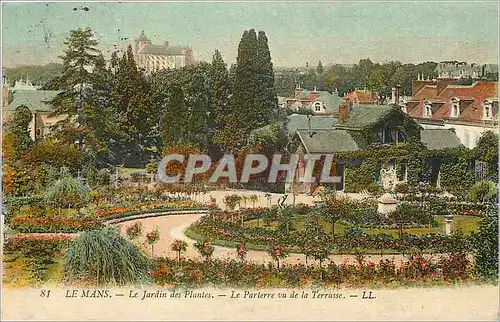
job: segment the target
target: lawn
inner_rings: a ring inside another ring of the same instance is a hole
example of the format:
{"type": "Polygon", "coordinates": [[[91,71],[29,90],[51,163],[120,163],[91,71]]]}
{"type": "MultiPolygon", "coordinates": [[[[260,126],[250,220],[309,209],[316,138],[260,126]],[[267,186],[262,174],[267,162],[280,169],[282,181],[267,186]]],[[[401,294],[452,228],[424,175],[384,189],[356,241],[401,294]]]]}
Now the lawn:
{"type": "MultiPolygon", "coordinates": [[[[452,232],[456,232],[460,231],[465,234],[469,234],[478,231],[481,218],[476,216],[455,216],[452,225],[452,232]]],[[[426,235],[432,233],[445,233],[444,220],[443,216],[435,216],[435,220],[439,223],[439,226],[433,227],[408,228],[403,231],[407,233],[417,235],[426,235]]],[[[397,238],[398,234],[398,229],[388,229],[384,228],[382,229],[362,228],[363,232],[370,234],[377,234],[382,233],[391,235],[397,238]]],[[[269,226],[265,226],[263,220],[252,220],[245,223],[245,227],[251,228],[252,227],[263,227],[272,230],[276,229],[278,222],[276,221],[271,222],[269,226]]],[[[304,226],[306,218],[305,216],[295,216],[292,220],[294,228],[301,231],[304,226]]],[[[343,235],[346,230],[352,226],[339,222],[335,223],[335,235],[343,235]]],[[[331,224],[321,218],[321,223],[326,233],[331,233],[331,224]]]]}

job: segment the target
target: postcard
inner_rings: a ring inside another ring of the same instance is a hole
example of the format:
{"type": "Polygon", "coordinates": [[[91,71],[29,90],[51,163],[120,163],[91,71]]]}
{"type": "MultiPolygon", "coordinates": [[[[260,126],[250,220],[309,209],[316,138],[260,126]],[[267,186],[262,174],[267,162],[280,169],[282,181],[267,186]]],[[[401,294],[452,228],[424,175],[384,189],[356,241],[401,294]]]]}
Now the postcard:
{"type": "Polygon", "coordinates": [[[1,1],[2,98],[2,230],[2,320],[103,321],[229,320],[432,321],[499,320],[498,115],[499,7],[497,1],[308,1],[198,1],[194,2],[88,1],[1,1]]]}

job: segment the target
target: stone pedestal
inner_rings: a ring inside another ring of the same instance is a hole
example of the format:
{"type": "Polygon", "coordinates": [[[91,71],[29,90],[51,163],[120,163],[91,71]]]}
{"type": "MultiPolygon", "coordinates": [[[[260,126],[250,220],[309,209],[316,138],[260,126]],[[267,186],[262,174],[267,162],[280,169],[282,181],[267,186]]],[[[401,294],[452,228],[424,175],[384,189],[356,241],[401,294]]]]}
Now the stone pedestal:
{"type": "Polygon", "coordinates": [[[444,219],[445,225],[445,234],[449,236],[450,234],[451,236],[451,227],[453,220],[453,215],[446,215],[444,217],[446,218],[444,219]]]}
{"type": "Polygon", "coordinates": [[[394,196],[389,193],[385,193],[385,194],[381,196],[378,200],[378,207],[377,209],[378,213],[383,214],[387,216],[390,213],[396,211],[397,205],[397,201],[394,196]]]}

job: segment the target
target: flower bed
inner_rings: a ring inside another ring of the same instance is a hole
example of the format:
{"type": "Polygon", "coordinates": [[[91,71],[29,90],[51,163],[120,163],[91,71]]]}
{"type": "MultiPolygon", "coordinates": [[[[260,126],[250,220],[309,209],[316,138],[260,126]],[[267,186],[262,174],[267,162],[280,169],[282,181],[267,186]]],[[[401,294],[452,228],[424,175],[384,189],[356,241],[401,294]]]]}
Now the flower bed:
{"type": "Polygon", "coordinates": [[[179,261],[167,258],[156,259],[156,266],[150,275],[156,284],[178,287],[201,287],[209,285],[219,287],[269,288],[280,287],[305,287],[314,285],[328,287],[336,287],[383,286],[387,285],[396,286],[406,286],[412,284],[421,286],[426,283],[433,284],[439,283],[443,284],[471,279],[471,266],[469,261],[465,256],[445,255],[440,256],[434,260],[427,259],[420,255],[410,256],[398,266],[393,260],[386,259],[375,262],[366,261],[361,255],[354,261],[350,261],[346,258],[341,263],[327,262],[323,269],[318,265],[288,264],[281,265],[279,271],[274,265],[255,264],[243,261],[214,259],[210,261],[186,260],[179,261]],[[447,267],[455,267],[452,271],[447,267]]]}
{"type": "Polygon", "coordinates": [[[10,227],[15,230],[22,233],[32,233],[48,232],[70,233],[91,230],[100,228],[102,225],[102,220],[93,218],[75,218],[60,216],[36,217],[31,217],[23,215],[18,215],[12,218],[10,227]]]}
{"type": "Polygon", "coordinates": [[[115,206],[107,208],[102,208],[97,210],[96,213],[99,218],[112,219],[119,218],[142,213],[149,211],[154,212],[152,211],[179,210],[202,209],[206,209],[206,207],[199,203],[191,200],[182,200],[184,201],[167,202],[163,202],[143,203],[127,206],[115,206]]]}
{"type": "MultiPolygon", "coordinates": [[[[444,252],[455,247],[470,249],[473,236],[448,236],[440,234],[430,234],[421,236],[406,234],[399,239],[386,234],[349,234],[342,237],[338,236],[333,239],[329,236],[325,236],[328,243],[326,247],[332,252],[343,253],[362,250],[366,253],[379,253],[386,251],[396,253],[405,252],[413,248],[433,252],[444,252]]],[[[295,252],[300,252],[301,241],[302,236],[301,232],[293,232],[289,234],[284,234],[264,228],[246,228],[240,225],[238,220],[232,220],[224,215],[222,218],[205,216],[190,226],[186,233],[192,238],[199,240],[203,238],[210,238],[216,244],[224,246],[225,242],[230,242],[231,245],[242,242],[248,244],[249,249],[261,250],[274,244],[279,244],[289,248],[295,252]]]]}

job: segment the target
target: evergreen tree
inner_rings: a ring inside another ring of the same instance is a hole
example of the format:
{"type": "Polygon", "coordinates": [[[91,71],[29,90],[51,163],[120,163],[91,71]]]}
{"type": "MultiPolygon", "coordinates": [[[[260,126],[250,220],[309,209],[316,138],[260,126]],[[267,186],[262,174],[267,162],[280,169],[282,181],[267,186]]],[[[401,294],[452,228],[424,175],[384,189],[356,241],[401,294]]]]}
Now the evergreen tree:
{"type": "Polygon", "coordinates": [[[275,87],[275,82],[274,71],[270,51],[268,45],[268,40],[264,31],[259,31],[257,43],[257,65],[259,69],[257,73],[257,84],[260,85],[260,92],[257,93],[256,99],[260,99],[261,104],[259,107],[259,119],[262,125],[266,125],[275,119],[275,115],[277,112],[277,108],[278,102],[275,87]]]}
{"type": "Polygon", "coordinates": [[[133,165],[142,165],[149,161],[151,151],[154,146],[158,145],[158,138],[155,132],[159,117],[152,100],[147,82],[138,68],[135,62],[131,46],[129,46],[126,53],[119,59],[117,55],[113,55],[111,59],[110,70],[114,71],[113,82],[111,93],[111,99],[114,111],[114,116],[118,125],[114,132],[115,134],[113,147],[113,151],[117,162],[133,165]]]}
{"type": "Polygon", "coordinates": [[[317,70],[316,70],[318,75],[319,75],[323,74],[324,70],[323,63],[322,65],[321,59],[318,63],[317,70]]]}
{"type": "Polygon", "coordinates": [[[165,104],[165,111],[161,121],[162,139],[163,137],[164,146],[168,146],[177,145],[185,142],[185,132],[188,114],[185,106],[184,95],[181,86],[174,84],[168,89],[167,98],[165,104]]]}
{"type": "Polygon", "coordinates": [[[234,131],[230,134],[227,129],[223,129],[226,133],[225,140],[228,144],[228,139],[236,136],[236,132],[241,133],[240,139],[232,143],[230,148],[237,149],[241,147],[252,130],[269,124],[273,117],[274,110],[277,106],[277,99],[274,87],[274,73],[266,37],[264,32],[259,32],[259,39],[254,29],[244,32],[238,48],[238,55],[232,90],[232,95],[230,101],[232,113],[231,118],[227,123],[232,123],[231,127],[234,131]]]}
{"type": "MultiPolygon", "coordinates": [[[[211,103],[208,117],[209,139],[212,144],[214,137],[225,125],[224,119],[230,114],[230,107],[228,103],[229,92],[230,88],[229,74],[225,63],[219,51],[217,49],[213,56],[211,68],[210,80],[211,90],[211,103]]],[[[211,151],[209,151],[211,155],[217,154],[220,152],[218,148],[212,147],[211,151]]]]}
{"type": "Polygon", "coordinates": [[[19,106],[5,124],[6,132],[12,140],[13,156],[17,158],[22,152],[31,146],[33,142],[31,139],[29,131],[29,125],[32,119],[32,114],[28,107],[24,106],[19,106]]]}
{"type": "Polygon", "coordinates": [[[56,136],[60,141],[72,144],[77,142],[81,151],[84,151],[85,143],[91,143],[92,139],[88,140],[93,134],[94,129],[86,120],[83,114],[84,106],[92,103],[93,70],[98,63],[100,52],[96,49],[97,43],[92,32],[89,28],[85,29],[79,28],[70,32],[70,36],[63,43],[68,47],[60,57],[63,61],[62,75],[57,80],[58,82],[57,87],[66,89],[57,95],[51,103],[54,107],[53,116],[67,115],[67,117],[57,123],[54,127],[57,129],[56,136]]]}

